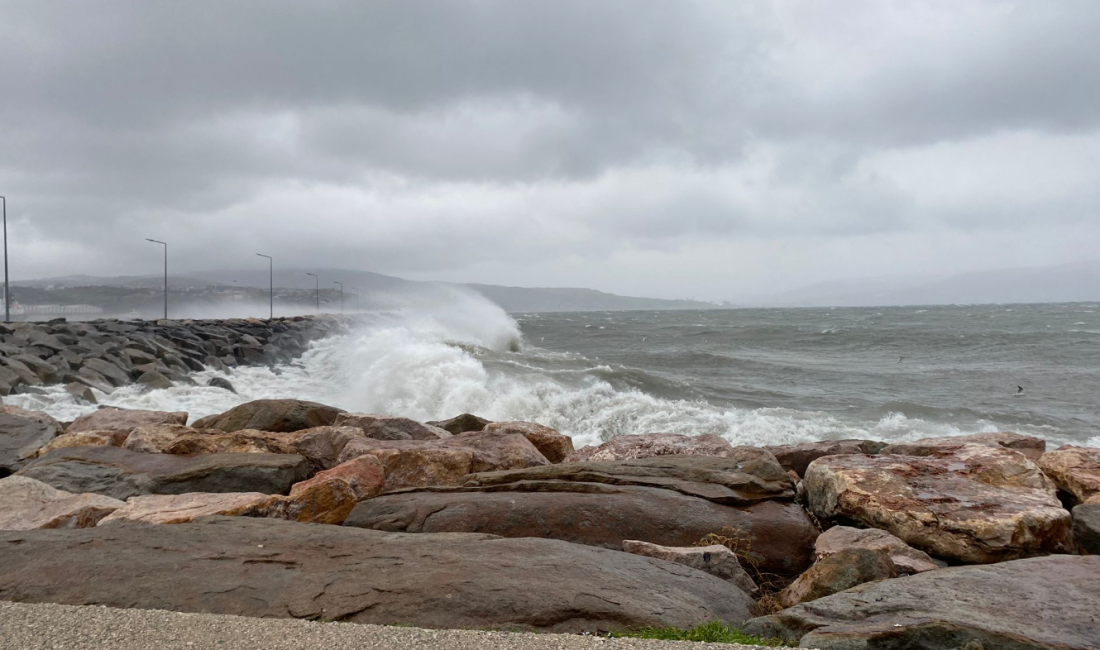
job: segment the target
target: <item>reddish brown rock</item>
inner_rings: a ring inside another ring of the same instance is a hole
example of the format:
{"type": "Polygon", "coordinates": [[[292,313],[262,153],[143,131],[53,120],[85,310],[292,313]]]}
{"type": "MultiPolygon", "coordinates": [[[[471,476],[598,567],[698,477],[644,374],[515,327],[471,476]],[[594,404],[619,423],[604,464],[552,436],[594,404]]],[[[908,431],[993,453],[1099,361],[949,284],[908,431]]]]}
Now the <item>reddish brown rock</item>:
{"type": "Polygon", "coordinates": [[[152,425],[143,425],[136,428],[131,432],[122,445],[123,448],[144,453],[162,453],[177,438],[186,434],[199,434],[197,430],[184,425],[170,424],[156,424],[152,425]]]}
{"type": "Polygon", "coordinates": [[[958,448],[966,444],[973,444],[1010,449],[1021,453],[1033,462],[1037,462],[1045,451],[1046,441],[1040,438],[1008,432],[998,432],[994,433],[981,433],[968,435],[926,438],[907,443],[895,443],[882,448],[881,453],[890,454],[927,456],[936,451],[958,448]]]}
{"type": "Polygon", "coordinates": [[[209,433],[205,432],[187,433],[178,436],[163,449],[163,453],[177,455],[229,453],[257,453],[296,454],[295,444],[298,434],[294,432],[288,433],[278,433],[254,430],[239,430],[229,433],[209,433]]]}
{"type": "Polygon", "coordinates": [[[56,449],[87,446],[121,446],[130,434],[124,430],[107,430],[105,431],[86,431],[64,434],[55,438],[41,448],[33,456],[40,457],[56,449]]]}
{"type": "Polygon", "coordinates": [[[288,515],[290,519],[311,523],[342,524],[355,505],[357,501],[375,496],[381,492],[385,479],[382,466],[373,456],[367,455],[352,459],[332,469],[321,472],[312,478],[294,485],[291,489],[288,501],[288,515]]]}
{"type": "Polygon", "coordinates": [[[124,505],[122,501],[96,494],[75,494],[59,490],[36,480],[21,476],[10,476],[0,479],[0,502],[4,503],[0,511],[0,530],[18,530],[64,528],[82,528],[94,526],[103,518],[124,505]]]}
{"type": "Polygon", "coordinates": [[[120,430],[128,433],[139,426],[155,424],[186,424],[188,414],[184,412],[170,412],[139,410],[127,410],[110,407],[106,407],[86,415],[79,417],[66,429],[66,433],[73,433],[85,431],[120,430]]]}
{"type": "Polygon", "coordinates": [[[335,426],[356,427],[360,428],[366,437],[382,440],[436,440],[451,437],[449,432],[438,427],[423,424],[407,418],[383,415],[356,413],[342,413],[336,418],[335,426]]]}
{"type": "Polygon", "coordinates": [[[618,436],[596,447],[590,446],[579,449],[569,458],[569,462],[588,461],[613,461],[671,455],[709,456],[725,457],[732,453],[734,447],[727,441],[719,436],[711,434],[692,436],[669,433],[646,433],[648,434],[618,436]]]}
{"type": "Polygon", "coordinates": [[[138,496],[129,498],[123,507],[117,509],[99,522],[100,527],[124,522],[151,524],[180,524],[190,522],[199,517],[217,515],[285,518],[281,497],[257,493],[187,493],[175,495],[138,496]]]}
{"type": "Polygon", "coordinates": [[[754,594],[759,588],[742,566],[735,553],[725,546],[719,545],[684,547],[667,547],[636,540],[624,540],[623,545],[623,552],[670,561],[702,571],[731,582],[747,594],[754,594]]]}
{"type": "Polygon", "coordinates": [[[483,430],[492,433],[517,433],[522,435],[526,438],[552,463],[560,463],[574,453],[572,439],[548,427],[534,423],[513,421],[511,422],[498,422],[487,424],[483,430]]]}
{"type": "Polygon", "coordinates": [[[215,429],[225,432],[231,432],[248,429],[273,432],[290,432],[317,427],[333,425],[338,415],[345,411],[337,408],[303,400],[283,399],[261,399],[242,404],[224,413],[206,417],[196,421],[191,425],[197,429],[215,429]]]}
{"type": "Polygon", "coordinates": [[[825,557],[817,562],[787,587],[779,593],[779,602],[784,608],[811,601],[840,592],[865,583],[896,577],[894,566],[886,554],[863,548],[846,548],[825,557]]]}
{"type": "Polygon", "coordinates": [[[784,469],[795,472],[798,477],[803,476],[808,465],[818,458],[831,455],[852,454],[878,454],[886,444],[881,442],[855,439],[831,440],[794,445],[772,446],[766,446],[762,448],[772,453],[784,469]]]}
{"type": "Polygon", "coordinates": [[[526,468],[549,464],[548,460],[522,435],[473,432],[435,441],[386,441],[367,438],[350,440],[345,446],[337,460],[341,463],[366,454],[374,456],[384,468],[386,478],[384,491],[410,487],[459,485],[469,474],[494,470],[526,468]]]}
{"type": "Polygon", "coordinates": [[[299,436],[294,442],[295,452],[306,458],[317,471],[334,468],[337,464],[337,460],[348,442],[354,439],[366,437],[361,429],[357,427],[345,427],[329,426],[327,427],[317,427],[301,431],[299,436]]]}
{"type": "Polygon", "coordinates": [[[823,532],[815,541],[815,559],[819,561],[847,549],[860,548],[885,554],[891,561],[898,575],[910,575],[940,568],[927,554],[911,547],[887,531],[876,529],[862,529],[844,526],[836,526],[823,532]]]}
{"type": "Polygon", "coordinates": [[[822,457],[810,464],[803,482],[809,509],[822,520],[839,519],[859,522],[867,526],[887,530],[905,542],[933,555],[973,563],[987,563],[1039,554],[1065,552],[1071,548],[1069,515],[1056,497],[1054,487],[1036,465],[1017,452],[995,447],[968,445],[958,448],[933,450],[930,456],[880,455],[876,456],[850,455],[822,457]]]}
{"type": "Polygon", "coordinates": [[[482,431],[491,421],[469,413],[465,413],[458,416],[445,420],[427,422],[427,424],[441,428],[449,432],[453,435],[475,431],[482,431]]]}
{"type": "Polygon", "coordinates": [[[1071,495],[1078,504],[1100,494],[1100,448],[1084,447],[1066,445],[1043,455],[1039,462],[1041,468],[1057,485],[1059,489],[1071,495]]]}

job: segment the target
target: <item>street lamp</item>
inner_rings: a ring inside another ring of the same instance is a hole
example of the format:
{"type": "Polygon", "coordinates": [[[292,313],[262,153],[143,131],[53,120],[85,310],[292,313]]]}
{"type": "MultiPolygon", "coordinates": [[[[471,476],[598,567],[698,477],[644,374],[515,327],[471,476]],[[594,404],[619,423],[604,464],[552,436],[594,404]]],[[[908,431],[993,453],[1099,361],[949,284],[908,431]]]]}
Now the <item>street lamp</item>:
{"type": "Polygon", "coordinates": [[[168,268],[167,243],[162,241],[146,238],[146,241],[163,245],[164,249],[164,318],[168,319],[168,268]]]}
{"type": "Polygon", "coordinates": [[[258,253],[255,255],[269,259],[269,304],[270,302],[269,320],[273,320],[273,258],[268,255],[258,253]]]}
{"type": "Polygon", "coordinates": [[[320,311],[319,284],[319,278],[317,274],[307,272],[306,275],[315,277],[316,285],[316,306],[317,312],[319,315],[320,311]]]}
{"type": "Polygon", "coordinates": [[[10,300],[9,289],[8,266],[7,232],[6,223],[6,197],[0,196],[3,203],[3,234],[4,256],[4,292],[5,314],[5,322],[10,322],[10,300]]]}
{"type": "Polygon", "coordinates": [[[357,287],[352,289],[355,291],[356,297],[356,312],[361,311],[360,306],[360,291],[357,287]]]}
{"type": "Polygon", "coordinates": [[[340,304],[341,314],[344,310],[344,290],[343,283],[338,281],[334,281],[334,284],[338,284],[340,287],[340,304]]]}

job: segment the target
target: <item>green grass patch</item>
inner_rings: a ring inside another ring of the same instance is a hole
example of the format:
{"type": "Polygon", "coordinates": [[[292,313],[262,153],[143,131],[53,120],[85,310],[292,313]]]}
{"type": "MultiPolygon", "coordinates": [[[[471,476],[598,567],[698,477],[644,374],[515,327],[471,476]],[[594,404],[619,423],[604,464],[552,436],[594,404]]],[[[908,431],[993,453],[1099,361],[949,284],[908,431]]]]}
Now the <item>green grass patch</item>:
{"type": "Polygon", "coordinates": [[[766,639],[745,634],[736,628],[716,622],[712,622],[692,629],[664,628],[646,628],[628,632],[614,633],[610,635],[617,638],[626,637],[662,640],[739,644],[773,647],[789,647],[778,639],[766,639]]]}

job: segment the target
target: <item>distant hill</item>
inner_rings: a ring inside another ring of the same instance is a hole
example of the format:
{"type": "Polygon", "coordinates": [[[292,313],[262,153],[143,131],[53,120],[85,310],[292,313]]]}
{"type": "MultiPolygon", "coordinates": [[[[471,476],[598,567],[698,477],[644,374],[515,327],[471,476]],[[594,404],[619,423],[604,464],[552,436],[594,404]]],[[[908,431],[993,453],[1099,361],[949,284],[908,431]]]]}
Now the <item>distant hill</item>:
{"type": "Polygon", "coordinates": [[[879,306],[902,305],[1044,303],[1100,301],[1100,260],[1047,267],[1004,269],[955,275],[929,279],[901,276],[822,283],[748,301],[763,306],[879,306]]]}
{"type": "Polygon", "coordinates": [[[475,284],[461,285],[478,292],[510,312],[520,313],[527,312],[581,311],[598,310],[616,311],[635,310],[692,310],[717,308],[714,304],[688,300],[669,300],[621,296],[590,289],[574,288],[530,288],[475,284]]]}

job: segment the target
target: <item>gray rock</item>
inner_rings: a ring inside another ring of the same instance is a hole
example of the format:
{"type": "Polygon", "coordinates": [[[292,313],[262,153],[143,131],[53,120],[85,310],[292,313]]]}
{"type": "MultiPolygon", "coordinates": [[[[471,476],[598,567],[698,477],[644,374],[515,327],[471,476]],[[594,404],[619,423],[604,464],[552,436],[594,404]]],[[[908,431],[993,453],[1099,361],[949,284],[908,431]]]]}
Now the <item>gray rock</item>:
{"type": "Polygon", "coordinates": [[[116,447],[103,446],[57,449],[24,466],[19,473],[67,492],[78,493],[92,492],[123,500],[133,496],[153,494],[181,494],[191,492],[261,492],[267,494],[287,494],[292,485],[309,477],[310,469],[305,459],[297,455],[252,453],[203,454],[192,457],[142,453],[116,447]]]}
{"type": "Polygon", "coordinates": [[[109,395],[115,389],[112,385],[104,376],[93,370],[87,367],[81,367],[73,379],[75,381],[96,389],[109,395]]]}
{"type": "Polygon", "coordinates": [[[289,432],[316,427],[333,425],[339,414],[344,413],[342,409],[302,400],[282,399],[261,399],[242,404],[224,413],[201,418],[192,425],[198,429],[215,429],[225,432],[230,432],[246,429],[276,432],[289,432]]]}
{"type": "Polygon", "coordinates": [[[758,587],[742,566],[735,553],[727,547],[720,545],[681,547],[667,547],[636,540],[624,540],[623,545],[624,552],[670,561],[703,571],[732,583],[747,594],[752,594],[758,591],[758,587]]]}
{"type": "Polygon", "coordinates": [[[36,373],[23,363],[16,359],[7,357],[0,357],[0,361],[5,365],[7,369],[16,374],[20,383],[35,386],[42,385],[43,381],[36,373]]]}
{"type": "Polygon", "coordinates": [[[864,583],[897,577],[897,573],[886,551],[877,551],[864,548],[845,548],[827,556],[818,561],[786,588],[780,592],[778,597],[781,605],[787,607],[811,601],[846,590],[864,583]]]}
{"type": "Polygon", "coordinates": [[[770,615],[749,621],[742,629],[749,634],[780,638],[803,647],[830,650],[874,649],[879,650],[950,650],[984,648],[988,650],[1090,650],[1100,647],[1100,579],[1100,556],[1053,555],[980,566],[953,567],[892,580],[869,583],[770,615]]]}
{"type": "Polygon", "coordinates": [[[213,377],[208,382],[207,386],[224,389],[236,394],[237,391],[231,382],[227,379],[220,377],[213,377]]]}
{"type": "Polygon", "coordinates": [[[213,517],[196,522],[167,526],[122,525],[75,530],[0,532],[0,600],[162,609],[271,618],[290,617],[443,628],[494,628],[584,632],[659,627],[689,628],[713,621],[736,626],[748,617],[751,600],[733,584],[673,563],[618,552],[540,539],[501,539],[485,535],[406,535],[247,517],[213,517]]]}
{"type": "Polygon", "coordinates": [[[1100,555],[1100,499],[1095,499],[1077,506],[1072,510],[1073,522],[1073,532],[1078,551],[1092,555],[1100,555]]]}
{"type": "Polygon", "coordinates": [[[161,373],[153,371],[143,373],[136,381],[152,390],[172,388],[173,382],[161,373]]]}
{"type": "Polygon", "coordinates": [[[75,381],[65,386],[66,392],[81,400],[96,405],[97,401],[91,389],[86,385],[75,381]]]}
{"type": "Polygon", "coordinates": [[[127,372],[118,366],[103,359],[99,358],[89,358],[84,361],[81,371],[88,370],[94,371],[103,377],[113,385],[117,387],[126,385],[130,382],[130,378],[127,372]]]}
{"type": "Polygon", "coordinates": [[[31,458],[37,450],[48,443],[61,432],[58,426],[48,422],[38,421],[17,415],[6,413],[0,413],[0,477],[13,473],[18,470],[31,458]]]}
{"type": "Polygon", "coordinates": [[[464,413],[446,420],[426,422],[428,424],[443,429],[455,435],[471,431],[482,431],[491,421],[469,413],[464,413]]]}
{"type": "Polygon", "coordinates": [[[51,364],[35,356],[25,354],[12,357],[12,359],[20,362],[26,366],[38,376],[43,382],[48,383],[52,382],[58,373],[58,369],[51,364]]]}

